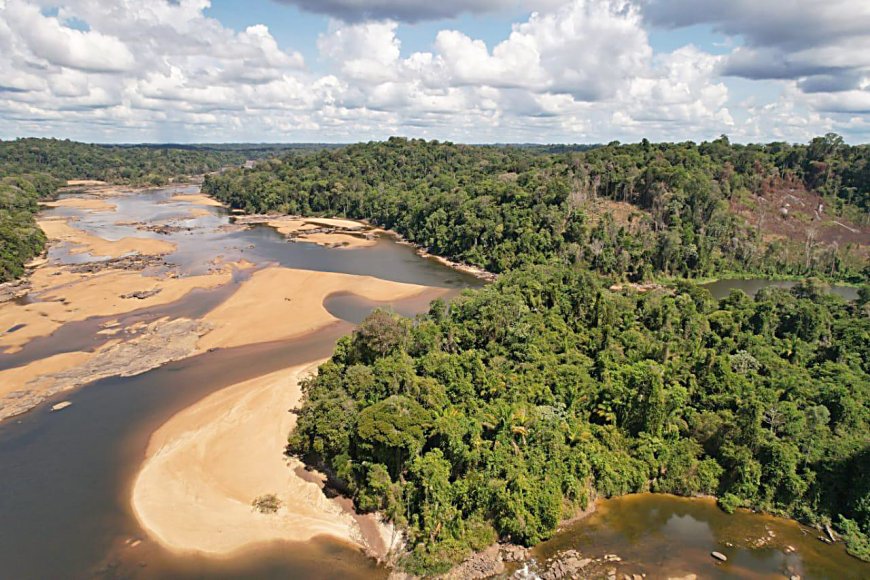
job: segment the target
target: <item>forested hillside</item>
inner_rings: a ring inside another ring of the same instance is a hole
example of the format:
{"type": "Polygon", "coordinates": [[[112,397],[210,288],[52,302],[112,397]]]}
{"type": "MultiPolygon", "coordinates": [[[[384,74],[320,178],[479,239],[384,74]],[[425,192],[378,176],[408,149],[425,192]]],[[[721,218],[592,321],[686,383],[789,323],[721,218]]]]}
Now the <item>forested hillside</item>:
{"type": "Polygon", "coordinates": [[[277,146],[116,146],[94,145],[54,139],[20,139],[11,141],[0,141],[0,282],[11,280],[23,274],[25,263],[42,251],[46,239],[34,220],[38,199],[47,199],[69,179],[89,179],[140,186],[161,185],[177,179],[216,170],[228,164],[240,164],[247,159],[276,154],[286,148],[277,146]]]}
{"type": "Polygon", "coordinates": [[[738,291],[718,303],[704,290],[673,278],[715,275],[724,271],[770,275],[820,275],[856,281],[868,280],[868,147],[849,147],[830,135],[806,145],[733,146],[723,138],[712,143],[610,145],[582,151],[551,151],[508,147],[474,147],[398,139],[265,163],[256,168],[209,177],[205,189],[220,199],[251,212],[327,213],[367,219],[395,230],[436,253],[504,273],[496,283],[446,304],[435,302],[428,315],[412,321],[384,312],[375,313],[351,336],[340,341],[333,356],[304,387],[305,401],[288,449],[335,474],[362,510],[381,510],[408,531],[410,552],[403,565],[415,572],[440,571],[499,538],[531,545],[547,537],[559,522],[596,497],[646,491],[716,495],[724,509],[750,507],[835,526],[847,534],[851,553],[870,559],[870,406],[870,323],[867,286],[853,304],[825,293],[814,279],[787,291],[767,288],[753,299],[738,291]],[[646,293],[616,293],[605,289],[615,279],[641,280],[671,277],[670,286],[646,293]]]}
{"type": "Polygon", "coordinates": [[[640,282],[657,276],[702,278],[727,272],[766,275],[815,275],[854,282],[868,279],[867,259],[870,233],[870,146],[846,146],[839,137],[830,135],[803,146],[774,143],[767,145],[732,145],[724,138],[707,143],[609,145],[583,151],[469,146],[393,138],[386,142],[362,144],[306,156],[292,156],[261,163],[257,167],[207,177],[204,190],[234,207],[251,212],[322,213],[367,219],[395,231],[438,254],[501,273],[527,264],[556,262],[581,265],[613,278],[640,282]]]}
{"type": "Polygon", "coordinates": [[[62,182],[44,174],[9,176],[0,178],[0,283],[15,279],[24,273],[24,264],[40,253],[45,245],[45,235],[37,225],[34,216],[38,209],[37,200],[51,195],[62,182]]]}
{"type": "Polygon", "coordinates": [[[547,537],[561,519],[572,515],[597,494],[607,496],[644,491],[717,495],[723,508],[752,507],[816,522],[831,522],[848,532],[852,552],[870,558],[866,535],[870,530],[870,375],[870,322],[866,287],[858,304],[826,294],[811,280],[789,291],[768,288],[752,300],[739,291],[717,304],[707,292],[689,284],[645,294],[622,295],[605,290],[596,276],[565,267],[537,266],[507,274],[488,287],[447,304],[434,302],[428,315],[413,321],[380,311],[369,317],[352,336],[340,340],[333,356],[304,387],[305,403],[290,441],[291,451],[327,468],[345,483],[361,510],[381,510],[408,530],[411,553],[405,564],[413,572],[440,571],[499,538],[530,545],[547,537]]]}

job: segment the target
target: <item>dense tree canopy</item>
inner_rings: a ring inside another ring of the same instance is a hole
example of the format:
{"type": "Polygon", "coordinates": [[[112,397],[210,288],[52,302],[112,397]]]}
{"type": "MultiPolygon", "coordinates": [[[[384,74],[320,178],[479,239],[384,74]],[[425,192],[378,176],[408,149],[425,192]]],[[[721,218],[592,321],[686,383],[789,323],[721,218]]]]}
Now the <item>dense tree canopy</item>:
{"type": "Polygon", "coordinates": [[[294,155],[260,164],[255,168],[208,176],[203,189],[221,200],[249,212],[324,213],[366,219],[392,229],[435,253],[501,273],[528,264],[557,262],[581,265],[613,278],[640,281],[655,276],[700,277],[729,272],[769,275],[813,275],[856,281],[867,279],[867,230],[870,195],[870,146],[849,147],[832,135],[802,147],[777,143],[763,146],[732,145],[724,138],[708,143],[610,145],[577,151],[541,148],[467,146],[393,138],[386,142],[362,144],[305,156],[294,155]]]}
{"type": "Polygon", "coordinates": [[[305,403],[290,442],[290,450],[324,465],[348,485],[359,508],[382,510],[408,530],[413,551],[406,565],[417,572],[440,570],[499,537],[531,545],[549,536],[559,521],[598,494],[606,496],[643,491],[718,495],[724,508],[747,506],[815,521],[845,522],[855,530],[870,532],[870,487],[868,481],[870,426],[870,322],[866,304],[846,302],[823,291],[812,279],[790,291],[768,288],[752,299],[738,291],[717,304],[706,291],[685,283],[675,289],[625,295],[605,290],[597,277],[562,266],[537,266],[509,273],[484,290],[467,293],[450,304],[434,302],[428,314],[412,321],[381,311],[373,313],[352,336],[341,339],[331,360],[304,385],[305,403]]]}
{"type": "Polygon", "coordinates": [[[326,213],[366,219],[393,229],[434,252],[505,274],[495,284],[447,303],[434,302],[428,314],[411,321],[382,311],[372,314],[304,387],[305,400],[289,449],[327,469],[346,484],[360,510],[381,510],[408,531],[411,550],[405,565],[417,573],[441,570],[499,537],[531,545],[547,537],[559,522],[595,497],[646,491],[716,495],[725,510],[746,506],[817,522],[832,522],[848,535],[852,552],[870,558],[870,489],[868,481],[870,323],[867,286],[853,304],[826,293],[817,279],[806,280],[791,291],[767,288],[753,299],[739,291],[719,302],[692,283],[672,281],[728,271],[772,275],[820,274],[859,281],[868,277],[865,229],[843,248],[834,241],[789,239],[787,219],[798,219],[797,229],[816,229],[827,223],[855,233],[868,224],[868,147],[848,147],[834,135],[807,145],[732,146],[725,138],[709,143],[610,145],[582,150],[459,146],[453,144],[396,139],[263,163],[255,169],[208,177],[206,190],[232,206],[254,212],[326,213]],[[613,279],[641,280],[670,277],[669,287],[645,293],[617,293],[605,289],[613,279]],[[758,208],[775,198],[781,213],[773,226],[758,208]]]}

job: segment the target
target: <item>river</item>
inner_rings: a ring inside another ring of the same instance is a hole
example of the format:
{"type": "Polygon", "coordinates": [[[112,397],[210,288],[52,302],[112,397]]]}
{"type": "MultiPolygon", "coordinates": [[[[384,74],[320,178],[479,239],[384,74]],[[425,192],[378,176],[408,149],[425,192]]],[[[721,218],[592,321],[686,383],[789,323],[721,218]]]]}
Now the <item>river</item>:
{"type": "MultiPolygon", "coordinates": [[[[104,379],[50,401],[25,414],[0,423],[0,578],[26,579],[101,577],[240,577],[253,578],[320,577],[371,578],[385,574],[358,550],[330,540],[260,547],[228,560],[173,555],[147,539],[133,517],[129,505],[130,485],[142,460],[151,433],[171,416],[220,388],[285,367],[330,356],[335,342],[378,304],[343,292],[329,297],[324,306],[342,321],[298,339],[222,349],[172,363],[134,377],[104,379]],[[61,398],[73,404],[62,412],[50,412],[50,404],[61,398]]],[[[289,243],[270,227],[230,228],[226,210],[207,207],[207,215],[186,218],[187,205],[170,200],[177,188],[108,199],[118,208],[113,212],[92,212],[70,208],[47,209],[41,217],[72,217],[77,228],[111,240],[129,236],[148,237],[175,242],[179,248],[165,258],[185,275],[202,274],[217,255],[228,261],[244,259],[256,265],[275,264],[290,268],[365,275],[448,290],[447,297],[463,288],[481,285],[476,279],[417,256],[413,249],[384,236],[372,247],[355,250],[335,249],[308,243],[289,243]],[[138,229],[132,224],[168,222],[191,228],[164,235],[138,229]]],[[[13,367],[54,354],[96,347],[110,338],[96,333],[107,316],[63,325],[50,336],[35,339],[15,354],[0,354],[0,369],[13,367]]],[[[241,274],[229,286],[207,291],[196,291],[171,304],[130,313],[118,318],[122,326],[169,316],[200,316],[232,293],[247,276],[241,274]]],[[[430,300],[426,294],[389,304],[404,315],[425,311],[430,300]]],[[[62,245],[49,249],[51,263],[80,263],[94,258],[85,254],[72,254],[62,245]]]]}
{"type": "MultiPolygon", "coordinates": [[[[379,304],[349,292],[328,295],[323,304],[339,321],[295,339],[218,349],[168,364],[131,378],[110,377],[45,402],[28,413],[0,422],[0,577],[19,579],[72,578],[380,578],[388,573],[355,548],[329,539],[259,546],[222,559],[171,553],[149,539],[130,512],[130,489],[153,432],[175,414],[224,387],[289,366],[330,356],[335,341],[379,304]],[[73,405],[62,412],[50,412],[50,405],[62,398],[73,405]]],[[[726,516],[709,501],[644,495],[601,502],[596,513],[535,548],[534,557],[541,562],[569,546],[593,557],[616,553],[649,578],[696,574],[700,577],[769,578],[794,573],[805,577],[842,578],[868,576],[868,567],[845,555],[841,546],[827,546],[792,522],[745,513],[726,516]],[[715,548],[729,555],[727,565],[716,565],[708,555],[715,548]],[[758,548],[750,542],[770,537],[758,548]]],[[[208,207],[191,218],[188,204],[171,200],[177,192],[195,193],[197,188],[176,188],[109,198],[115,212],[94,212],[65,207],[46,210],[43,217],[72,217],[77,228],[112,241],[132,235],[170,241],[178,247],[165,259],[184,276],[204,274],[218,256],[226,263],[244,259],[258,268],[274,263],[287,268],[363,275],[430,287],[433,291],[388,304],[408,315],[424,311],[433,295],[454,295],[462,289],[481,285],[476,279],[420,257],[410,248],[384,236],[369,248],[351,250],[331,248],[308,243],[290,243],[270,227],[233,228],[224,208],[208,207]],[[178,228],[163,235],[136,226],[170,222],[178,228]]],[[[195,290],[176,301],[115,316],[96,317],[67,323],[48,336],[33,339],[16,353],[0,354],[0,371],[59,354],[97,348],[112,338],[97,333],[112,318],[124,328],[166,317],[201,317],[232,295],[251,275],[238,270],[229,284],[209,290],[195,290]]],[[[77,263],[95,259],[87,254],[72,254],[66,245],[55,245],[48,254],[51,264],[77,263]]]]}

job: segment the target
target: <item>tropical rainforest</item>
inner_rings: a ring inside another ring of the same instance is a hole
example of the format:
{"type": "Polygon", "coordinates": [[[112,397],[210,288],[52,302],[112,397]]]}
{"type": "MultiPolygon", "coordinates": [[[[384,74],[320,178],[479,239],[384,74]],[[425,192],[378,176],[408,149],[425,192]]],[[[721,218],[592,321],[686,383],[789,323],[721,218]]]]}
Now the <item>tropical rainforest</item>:
{"type": "Polygon", "coordinates": [[[434,301],[428,314],[412,320],[377,310],[351,335],[340,340],[331,359],[304,386],[304,402],[287,450],[329,472],[361,511],[381,510],[407,533],[409,550],[402,564],[413,573],[437,573],[499,539],[534,545],[595,498],[643,491],[715,495],[724,510],[747,507],[834,526],[847,535],[851,553],[870,559],[870,316],[870,289],[865,285],[852,303],[826,292],[818,277],[867,283],[867,230],[870,201],[870,148],[848,146],[831,134],[806,145],[733,146],[724,138],[710,143],[610,145],[582,150],[508,147],[478,147],[398,139],[264,161],[253,168],[207,176],[204,190],[238,209],[363,217],[437,253],[500,273],[497,282],[448,302],[434,301]],[[767,288],[752,298],[737,290],[721,302],[687,279],[714,276],[722,272],[807,278],[791,290],[767,288]],[[648,292],[608,289],[615,281],[663,281],[648,292]]]}
{"type": "Polygon", "coordinates": [[[254,168],[207,176],[203,190],[234,207],[251,212],[320,213],[365,219],[394,231],[437,254],[499,273],[529,264],[562,263],[589,269],[614,279],[638,282],[665,277],[702,278],[731,273],[768,276],[814,276],[854,282],[867,281],[870,222],[870,146],[848,146],[835,134],[805,144],[733,145],[724,137],[708,143],[613,144],[582,150],[554,148],[468,146],[394,138],[386,142],[362,144],[306,155],[289,155],[260,163],[254,168]]]}
{"type": "Polygon", "coordinates": [[[35,222],[38,200],[50,198],[69,179],[89,179],[136,186],[154,186],[215,170],[227,165],[239,165],[246,160],[276,154],[287,146],[108,146],[79,143],[67,140],[27,138],[0,142],[0,283],[14,279],[24,273],[24,264],[42,251],[45,241],[44,235],[35,222]]]}

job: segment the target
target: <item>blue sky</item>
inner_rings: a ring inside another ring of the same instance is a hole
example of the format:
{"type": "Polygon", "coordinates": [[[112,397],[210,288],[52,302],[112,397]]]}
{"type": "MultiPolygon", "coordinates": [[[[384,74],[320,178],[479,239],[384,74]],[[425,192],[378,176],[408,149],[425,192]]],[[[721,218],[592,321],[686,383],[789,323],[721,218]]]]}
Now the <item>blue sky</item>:
{"type": "Polygon", "coordinates": [[[791,10],[756,0],[246,0],[154,0],[145,4],[118,0],[0,0],[0,139],[39,135],[103,142],[354,141],[385,138],[393,134],[469,142],[581,142],[709,139],[725,133],[735,141],[804,141],[832,130],[851,142],[870,142],[870,4],[864,0],[790,0],[791,10]]]}

